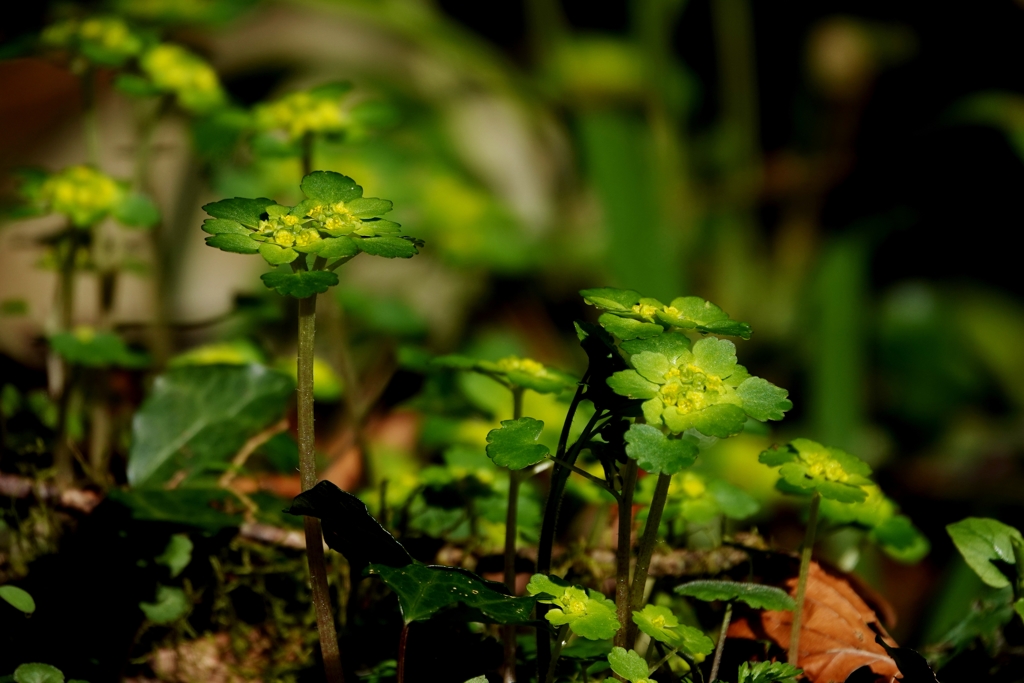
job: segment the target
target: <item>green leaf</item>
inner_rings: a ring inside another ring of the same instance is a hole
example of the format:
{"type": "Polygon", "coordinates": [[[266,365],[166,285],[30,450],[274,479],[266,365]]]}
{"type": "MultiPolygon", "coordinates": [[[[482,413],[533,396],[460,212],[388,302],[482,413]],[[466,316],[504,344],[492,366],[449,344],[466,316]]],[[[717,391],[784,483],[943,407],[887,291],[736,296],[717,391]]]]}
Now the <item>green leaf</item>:
{"type": "Polygon", "coordinates": [[[177,577],[191,561],[192,556],[193,544],[187,534],[182,533],[172,535],[163,553],[159,556],[155,558],[155,563],[168,567],[172,578],[177,577]]]}
{"type": "Polygon", "coordinates": [[[174,587],[158,586],[155,602],[145,602],[139,603],[139,607],[144,613],[147,619],[154,623],[164,625],[172,623],[186,614],[191,606],[187,597],[182,589],[174,587]]]}
{"type": "Polygon", "coordinates": [[[676,359],[690,349],[691,345],[690,341],[684,334],[670,331],[647,339],[637,339],[621,343],[623,350],[632,355],[648,352],[662,355],[669,359],[676,359]]]}
{"type": "Polygon", "coordinates": [[[0,598],[8,603],[18,610],[27,614],[31,614],[35,611],[36,607],[34,600],[28,592],[18,587],[7,584],[0,587],[0,598]]]}
{"type": "Polygon", "coordinates": [[[205,220],[201,228],[205,232],[216,235],[224,233],[239,234],[248,236],[252,234],[252,231],[236,221],[223,219],[211,219],[205,220]]]}
{"type": "Polygon", "coordinates": [[[723,310],[714,304],[699,297],[692,296],[678,298],[672,301],[670,305],[657,313],[658,320],[665,324],[686,329],[694,329],[705,334],[721,334],[731,336],[738,336],[744,339],[749,339],[752,331],[748,324],[731,320],[723,310]]]}
{"type": "Polygon", "coordinates": [[[945,527],[948,533],[966,562],[984,583],[995,588],[1002,588],[1010,585],[1010,580],[991,561],[997,560],[1007,564],[1016,564],[1013,542],[1024,543],[1024,539],[1018,530],[994,519],[970,517],[945,527]]]}
{"type": "Polygon", "coordinates": [[[320,257],[328,259],[343,258],[352,257],[360,253],[358,248],[354,241],[348,237],[343,236],[335,238],[326,238],[322,241],[321,246],[317,253],[320,257]]]}
{"type": "Polygon", "coordinates": [[[482,616],[481,620],[502,624],[526,624],[531,622],[531,613],[537,601],[531,597],[513,597],[504,592],[503,584],[485,580],[466,570],[452,567],[411,564],[400,568],[374,564],[369,566],[371,575],[377,575],[397,594],[405,623],[427,620],[441,609],[462,604],[482,616]]]}
{"type": "Polygon", "coordinates": [[[736,391],[739,396],[743,401],[743,409],[750,417],[763,422],[769,420],[780,420],[784,418],[784,413],[792,408],[792,402],[787,399],[788,391],[772,384],[766,380],[758,377],[750,377],[741,383],[736,391]]]}
{"type": "Polygon", "coordinates": [[[633,620],[642,632],[654,639],[680,651],[684,655],[692,659],[701,659],[714,649],[714,642],[700,630],[680,623],[677,617],[666,607],[647,604],[642,611],[634,611],[632,616],[633,620]]]}
{"type": "Polygon", "coordinates": [[[128,368],[140,368],[149,365],[148,354],[131,350],[120,337],[113,333],[97,333],[87,328],[80,328],[75,331],[55,334],[49,340],[52,349],[72,365],[95,368],[121,367],[128,368]]]}
{"type": "Polygon", "coordinates": [[[737,363],[734,343],[730,341],[713,337],[708,337],[699,340],[693,346],[692,351],[695,363],[703,372],[723,378],[729,378],[735,370],[737,363]]]}
{"type": "Polygon", "coordinates": [[[115,88],[128,95],[139,97],[151,97],[159,94],[163,92],[148,79],[144,77],[132,74],[119,74],[115,80],[114,84],[115,88]]]}
{"type": "Polygon", "coordinates": [[[214,532],[222,529],[241,526],[243,519],[240,514],[229,514],[223,511],[232,495],[223,489],[214,487],[180,487],[172,490],[147,488],[127,490],[113,489],[108,492],[108,498],[128,508],[134,520],[163,522],[193,526],[206,531],[214,532]]]}
{"type": "Polygon", "coordinates": [[[880,546],[883,551],[892,558],[904,563],[916,563],[930,552],[930,542],[913,524],[909,518],[904,515],[894,515],[880,524],[871,531],[870,538],[880,546]]]}
{"type": "Polygon", "coordinates": [[[212,465],[227,462],[254,435],[282,416],[291,399],[295,385],[287,376],[258,365],[179,367],[156,378],[150,394],[135,415],[132,427],[133,440],[129,456],[127,472],[129,484],[135,487],[160,485],[182,468],[194,475],[212,465]]]}
{"type": "Polygon", "coordinates": [[[206,245],[228,252],[246,254],[254,254],[259,252],[261,244],[247,235],[232,233],[220,233],[206,238],[206,245]]]}
{"type": "Polygon", "coordinates": [[[738,683],[796,683],[803,670],[784,662],[759,662],[755,663],[745,662],[740,665],[738,673],[738,683]]]}
{"type": "Polygon", "coordinates": [[[660,391],[658,385],[645,379],[636,370],[625,370],[613,373],[607,380],[607,385],[618,395],[633,399],[651,399],[656,397],[660,391]]]}
{"type": "Polygon", "coordinates": [[[410,258],[419,253],[417,247],[417,241],[391,235],[372,237],[352,238],[359,250],[372,255],[387,258],[410,258]]]}
{"type": "Polygon", "coordinates": [[[777,488],[790,487],[789,493],[801,491],[817,491],[822,497],[844,503],[860,503],[867,500],[869,488],[874,486],[868,476],[872,470],[867,463],[839,449],[831,448],[807,439],[795,439],[784,447],[776,447],[762,452],[759,457],[760,462],[773,467],[779,466],[780,479],[777,488]]]}
{"type": "Polygon", "coordinates": [[[610,313],[605,313],[599,317],[598,322],[607,331],[619,339],[625,341],[636,339],[645,339],[662,334],[664,330],[660,325],[621,317],[610,313]]]}
{"type": "Polygon", "coordinates": [[[723,480],[713,480],[707,484],[708,490],[718,505],[722,514],[731,519],[745,519],[755,514],[761,508],[756,499],[745,491],[723,480]]]}
{"type": "Polygon", "coordinates": [[[159,209],[150,198],[140,193],[126,193],[119,205],[115,208],[114,215],[117,220],[124,225],[132,227],[150,228],[159,223],[161,217],[159,209]]]}
{"type": "Polygon", "coordinates": [[[612,288],[592,288],[579,291],[586,303],[608,311],[619,312],[631,312],[633,306],[639,302],[642,295],[638,292],[631,290],[624,290],[612,288]]]}
{"type": "Polygon", "coordinates": [[[648,351],[645,351],[632,355],[629,362],[639,374],[647,380],[661,384],[665,382],[666,373],[670,370],[671,366],[667,357],[661,354],[648,351]]]}
{"type": "Polygon", "coordinates": [[[674,474],[693,465],[698,454],[698,447],[696,438],[688,436],[670,439],[659,429],[650,425],[633,423],[625,435],[627,456],[637,461],[638,466],[651,474],[674,474]]]}
{"type": "Polygon", "coordinates": [[[326,292],[330,287],[338,284],[339,280],[336,273],[329,271],[303,271],[291,272],[273,271],[260,276],[266,287],[273,289],[283,296],[290,296],[299,299],[326,292]]]}
{"type": "Polygon", "coordinates": [[[202,207],[207,214],[215,218],[225,219],[235,221],[250,228],[258,227],[261,216],[266,213],[267,207],[277,204],[273,200],[265,198],[248,199],[244,198],[231,198],[208,204],[202,207]]]}
{"type": "Polygon", "coordinates": [[[289,514],[312,516],[321,520],[325,542],[332,549],[342,554],[348,561],[354,575],[359,575],[367,565],[398,567],[409,565],[412,560],[405,548],[371,516],[365,504],[355,496],[342,490],[329,481],[321,481],[312,488],[294,498],[292,504],[285,512],[289,514]]]}
{"type": "Polygon", "coordinates": [[[301,188],[306,197],[327,202],[347,202],[362,196],[362,188],[351,178],[332,171],[314,171],[302,179],[301,188]]]}
{"type": "Polygon", "coordinates": [[[640,681],[647,681],[649,671],[645,660],[634,650],[627,651],[621,647],[614,647],[608,655],[608,661],[614,673],[633,683],[640,681]]]}
{"type": "Polygon", "coordinates": [[[679,586],[674,590],[678,594],[709,602],[714,601],[740,601],[755,609],[762,609],[776,611],[792,611],[795,607],[795,601],[784,591],[778,588],[759,584],[709,580],[697,580],[679,586]]]}
{"type": "Polygon", "coordinates": [[[299,257],[299,253],[291,248],[287,248],[271,243],[265,242],[259,245],[258,250],[262,257],[271,265],[278,265],[287,264],[292,262],[299,257]]]}
{"type": "Polygon", "coordinates": [[[693,428],[708,436],[726,438],[741,432],[746,421],[746,414],[741,408],[732,404],[715,404],[696,412],[688,413],[682,413],[672,410],[666,410],[663,415],[665,423],[673,432],[680,433],[693,428]]]}
{"type": "Polygon", "coordinates": [[[368,218],[380,216],[390,212],[393,208],[393,202],[384,199],[360,197],[347,202],[347,207],[356,217],[363,218],[368,218]]]}
{"type": "Polygon", "coordinates": [[[486,455],[496,464],[514,470],[520,470],[542,461],[549,453],[548,447],[537,442],[543,430],[544,423],[531,417],[524,417],[517,420],[502,421],[499,429],[491,430],[487,435],[486,455]]]}
{"type": "Polygon", "coordinates": [[[13,678],[16,683],[64,683],[64,674],[58,669],[50,665],[38,663],[21,664],[13,673],[13,678]]]}

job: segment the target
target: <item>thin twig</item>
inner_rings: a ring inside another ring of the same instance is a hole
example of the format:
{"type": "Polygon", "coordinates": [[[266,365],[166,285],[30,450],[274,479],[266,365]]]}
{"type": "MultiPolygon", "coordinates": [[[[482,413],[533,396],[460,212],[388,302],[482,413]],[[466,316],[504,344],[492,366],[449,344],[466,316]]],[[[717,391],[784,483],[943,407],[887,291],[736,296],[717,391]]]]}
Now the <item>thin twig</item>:
{"type": "Polygon", "coordinates": [[[726,603],[726,609],[721,627],[719,640],[716,646],[712,667],[710,672],[709,679],[712,683],[716,682],[729,626],[731,620],[733,605],[732,600],[726,603]]]}
{"type": "Polygon", "coordinates": [[[808,522],[802,549],[795,608],[793,614],[788,655],[788,663],[794,666],[798,666],[800,633],[802,621],[802,615],[811,558],[814,544],[818,513],[821,496],[816,491],[811,499],[808,522]]]}

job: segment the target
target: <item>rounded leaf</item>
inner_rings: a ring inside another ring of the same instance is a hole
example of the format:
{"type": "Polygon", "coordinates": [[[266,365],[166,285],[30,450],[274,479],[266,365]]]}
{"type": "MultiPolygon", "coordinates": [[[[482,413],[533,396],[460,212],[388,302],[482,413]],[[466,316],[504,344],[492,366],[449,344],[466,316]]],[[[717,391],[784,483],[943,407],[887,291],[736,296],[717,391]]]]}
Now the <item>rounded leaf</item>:
{"type": "Polygon", "coordinates": [[[244,198],[231,198],[208,204],[202,207],[205,212],[215,218],[232,220],[251,228],[257,228],[262,216],[266,212],[268,207],[277,204],[273,200],[265,198],[248,199],[244,198]]]}
{"type": "Polygon", "coordinates": [[[259,245],[259,253],[270,265],[281,265],[291,263],[299,257],[298,252],[291,248],[282,247],[276,244],[268,243],[263,243],[259,245]]]}
{"type": "Polygon", "coordinates": [[[29,663],[20,665],[14,672],[13,677],[15,683],[64,683],[64,674],[58,669],[50,665],[39,663],[29,663]]]}
{"type": "Polygon", "coordinates": [[[34,600],[28,592],[18,587],[9,584],[0,586],[0,599],[5,601],[18,610],[27,614],[31,614],[35,611],[36,607],[34,600]]]}
{"type": "Polygon", "coordinates": [[[646,680],[649,672],[646,660],[633,650],[626,651],[623,647],[614,647],[608,655],[608,661],[614,673],[633,683],[646,680]]]}
{"type": "Polygon", "coordinates": [[[788,391],[772,384],[766,380],[758,377],[750,377],[741,383],[737,389],[737,394],[743,401],[743,409],[751,417],[759,421],[780,420],[784,418],[784,413],[792,408],[792,402],[787,399],[788,391]]]}
{"type": "Polygon", "coordinates": [[[631,290],[624,290],[613,288],[592,288],[579,291],[586,303],[608,311],[623,312],[629,312],[640,300],[642,296],[639,292],[631,290]]]}
{"type": "Polygon", "coordinates": [[[329,271],[299,271],[290,273],[278,271],[273,271],[260,276],[266,287],[276,290],[280,294],[297,298],[304,298],[326,292],[330,287],[338,284],[339,280],[336,273],[329,271]]]}
{"type": "Polygon", "coordinates": [[[608,386],[618,395],[633,399],[653,399],[658,395],[659,389],[658,385],[645,379],[636,370],[625,370],[613,373],[607,380],[608,386]]]}
{"type": "Polygon", "coordinates": [[[353,179],[333,171],[314,171],[301,180],[301,189],[308,198],[320,200],[327,202],[346,202],[361,197],[363,190],[353,179]]]}
{"type": "Polygon", "coordinates": [[[550,453],[546,446],[537,442],[542,432],[544,423],[531,417],[524,417],[517,420],[502,421],[499,429],[491,430],[487,435],[486,453],[495,463],[513,470],[519,470],[533,465],[543,460],[550,453]]]}
{"type": "Polygon", "coordinates": [[[775,587],[758,584],[727,581],[697,580],[679,586],[674,590],[678,594],[704,601],[740,601],[755,609],[778,611],[792,611],[795,607],[795,601],[783,590],[775,587]]]}
{"type": "Polygon", "coordinates": [[[627,456],[637,461],[638,466],[644,470],[653,474],[674,474],[693,465],[698,454],[698,447],[696,439],[688,436],[670,439],[659,429],[650,425],[634,423],[625,434],[627,456]]]}
{"type": "Polygon", "coordinates": [[[1018,530],[994,519],[969,517],[946,527],[948,533],[966,562],[986,584],[995,588],[1002,588],[1010,585],[1010,580],[991,561],[997,560],[1007,564],[1016,564],[1014,549],[1015,543],[1024,545],[1024,539],[1018,530]]]}
{"type": "Polygon", "coordinates": [[[419,253],[417,247],[418,241],[390,235],[372,237],[357,238],[353,240],[359,250],[369,254],[386,258],[410,258],[419,253]]]}
{"type": "Polygon", "coordinates": [[[254,254],[259,252],[261,244],[247,235],[232,233],[220,233],[206,238],[206,244],[224,251],[235,253],[248,254],[254,254]]]}

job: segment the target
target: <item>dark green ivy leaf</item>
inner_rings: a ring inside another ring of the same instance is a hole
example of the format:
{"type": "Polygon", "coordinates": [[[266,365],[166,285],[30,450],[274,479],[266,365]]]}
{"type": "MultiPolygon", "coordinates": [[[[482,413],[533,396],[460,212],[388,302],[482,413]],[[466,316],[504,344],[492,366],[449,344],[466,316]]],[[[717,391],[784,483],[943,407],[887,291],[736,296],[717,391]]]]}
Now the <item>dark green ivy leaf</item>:
{"type": "Polygon", "coordinates": [[[355,496],[341,489],[329,481],[323,481],[293,499],[292,506],[284,511],[289,514],[311,516],[321,519],[325,541],[329,547],[345,556],[351,567],[354,576],[358,576],[367,565],[394,567],[403,567],[410,564],[412,560],[405,548],[370,515],[365,504],[355,496]]]}
{"type": "Polygon", "coordinates": [[[784,591],[778,588],[759,584],[709,580],[697,580],[679,586],[674,590],[677,594],[696,598],[703,601],[731,601],[738,600],[755,609],[762,609],[776,611],[793,610],[796,602],[784,591]]]}
{"type": "Polygon", "coordinates": [[[466,570],[453,567],[412,564],[400,567],[375,564],[370,566],[370,574],[378,576],[397,594],[405,623],[427,620],[441,609],[461,604],[471,609],[486,621],[501,624],[528,624],[531,620],[531,613],[537,601],[531,597],[515,597],[508,595],[503,584],[485,580],[466,570]]]}
{"type": "Polygon", "coordinates": [[[540,462],[548,455],[549,451],[547,447],[537,442],[543,430],[544,423],[531,417],[524,417],[517,420],[502,421],[499,429],[491,430],[487,435],[486,453],[495,463],[513,470],[520,470],[540,462]]]}
{"type": "Polygon", "coordinates": [[[330,287],[338,284],[339,280],[336,273],[329,271],[302,271],[292,272],[272,271],[261,276],[262,280],[267,287],[275,290],[280,294],[300,299],[326,292],[330,287]]]}

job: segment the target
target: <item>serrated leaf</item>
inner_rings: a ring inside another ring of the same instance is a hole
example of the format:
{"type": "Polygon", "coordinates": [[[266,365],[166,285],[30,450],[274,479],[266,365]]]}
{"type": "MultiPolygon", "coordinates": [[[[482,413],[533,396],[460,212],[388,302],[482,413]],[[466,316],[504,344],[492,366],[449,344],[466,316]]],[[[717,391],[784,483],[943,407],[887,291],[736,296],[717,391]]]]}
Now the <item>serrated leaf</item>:
{"type": "Polygon", "coordinates": [[[359,253],[359,249],[351,238],[342,236],[344,237],[326,238],[322,241],[318,252],[318,256],[329,259],[353,257],[359,253]]]}
{"type": "Polygon", "coordinates": [[[155,602],[143,602],[138,605],[148,619],[154,623],[164,625],[172,623],[186,614],[191,606],[183,590],[177,587],[159,586],[157,590],[155,602]]]}
{"type": "Polygon", "coordinates": [[[299,257],[299,253],[293,249],[282,247],[276,244],[264,242],[260,244],[258,249],[260,254],[268,264],[275,265],[281,265],[291,263],[299,257]]]}
{"type": "Polygon", "coordinates": [[[353,240],[359,250],[372,255],[387,258],[410,258],[419,253],[416,242],[391,235],[382,235],[384,236],[355,238],[353,240]]]}
{"type": "Polygon", "coordinates": [[[688,436],[670,439],[659,429],[650,425],[634,423],[625,434],[627,456],[637,461],[639,467],[652,474],[674,474],[693,465],[698,454],[698,444],[695,438],[688,436]]]}
{"type": "Polygon", "coordinates": [[[803,670],[784,662],[759,662],[755,663],[745,662],[740,665],[738,673],[738,683],[796,683],[803,670]]]}
{"type": "Polygon", "coordinates": [[[258,365],[240,366],[213,366],[177,368],[157,377],[149,395],[135,415],[132,426],[132,440],[127,469],[128,482],[134,487],[158,486],[182,468],[193,475],[215,464],[227,462],[248,439],[282,416],[291,399],[295,385],[287,376],[258,365]]]}
{"type": "Polygon", "coordinates": [[[346,202],[361,197],[363,190],[353,179],[333,171],[314,171],[303,178],[301,182],[301,190],[308,198],[320,200],[327,202],[346,202]]]}
{"type": "Polygon", "coordinates": [[[150,198],[140,193],[126,193],[119,204],[115,209],[114,215],[117,220],[124,225],[131,227],[150,228],[159,223],[161,217],[159,209],[150,198]]]}
{"type": "Polygon", "coordinates": [[[214,235],[218,234],[227,233],[232,234],[251,235],[252,231],[236,221],[224,219],[218,219],[213,218],[204,220],[201,229],[206,232],[214,235]]]}
{"type": "Polygon", "coordinates": [[[620,317],[611,313],[605,313],[599,317],[598,322],[607,331],[619,339],[625,341],[636,339],[645,339],[662,334],[664,330],[660,325],[627,318],[620,317]]]}
{"type": "Polygon", "coordinates": [[[994,519],[969,517],[946,527],[947,532],[965,561],[984,583],[995,588],[1003,588],[1010,585],[1010,580],[991,562],[995,560],[1008,564],[1016,564],[1013,541],[1024,544],[1024,539],[1018,530],[994,519]]]}
{"type": "Polygon", "coordinates": [[[193,544],[187,534],[174,534],[171,537],[165,549],[161,555],[155,558],[155,563],[168,567],[172,578],[177,577],[191,561],[192,556],[193,544]]]}
{"type": "Polygon", "coordinates": [[[692,296],[678,298],[672,301],[670,305],[657,313],[657,317],[661,323],[687,329],[694,329],[705,334],[721,334],[729,336],[738,336],[744,339],[749,339],[751,335],[751,327],[745,323],[731,320],[728,315],[718,306],[699,297],[692,296]]]}
{"type": "Polygon", "coordinates": [[[645,660],[638,653],[633,650],[628,651],[621,647],[614,647],[608,655],[608,661],[614,673],[633,683],[640,681],[647,681],[648,667],[645,660]]]}
{"type": "Polygon", "coordinates": [[[462,604],[482,616],[485,621],[501,624],[528,624],[531,620],[531,613],[537,601],[531,597],[512,597],[505,592],[503,584],[485,580],[466,570],[452,567],[410,564],[400,568],[374,564],[370,566],[370,573],[379,577],[397,594],[405,623],[427,620],[441,609],[462,604]]]}
{"type": "Polygon", "coordinates": [[[677,594],[695,598],[704,601],[740,601],[755,609],[779,611],[795,609],[795,601],[784,591],[775,587],[758,584],[708,580],[697,580],[679,586],[674,590],[677,594]]]}
{"type": "Polygon", "coordinates": [[[618,395],[633,399],[653,399],[659,394],[659,386],[645,379],[636,370],[625,370],[613,373],[607,380],[607,385],[618,395]]]}
{"type": "Polygon", "coordinates": [[[691,348],[691,342],[683,333],[669,331],[647,339],[637,339],[621,343],[622,348],[628,353],[634,355],[645,352],[659,354],[669,358],[677,358],[691,348]]]}
{"type": "Polygon", "coordinates": [[[330,287],[338,284],[339,280],[336,273],[329,271],[303,271],[291,272],[273,271],[260,276],[266,287],[276,290],[280,294],[300,299],[326,292],[330,287]]]}
{"type": "Polygon", "coordinates": [[[642,295],[638,292],[631,290],[624,290],[613,288],[592,288],[583,290],[579,292],[587,304],[596,306],[604,310],[622,312],[629,312],[640,300],[642,295]]]}
{"type": "Polygon", "coordinates": [[[386,199],[361,197],[347,202],[347,207],[356,217],[363,218],[369,218],[383,215],[389,212],[393,209],[393,203],[386,199]]]}
{"type": "Polygon", "coordinates": [[[0,598],[23,613],[30,614],[34,612],[36,608],[34,600],[28,592],[18,587],[8,584],[0,587],[0,598]]]}
{"type": "Polygon", "coordinates": [[[736,369],[737,363],[734,343],[730,341],[713,337],[708,337],[698,340],[693,346],[692,351],[695,363],[706,374],[718,376],[724,379],[730,377],[736,369]]]}
{"type": "Polygon", "coordinates": [[[58,669],[50,665],[39,663],[27,663],[19,666],[15,671],[13,675],[13,680],[17,683],[64,683],[64,674],[58,669]]]}
{"type": "Polygon", "coordinates": [[[714,649],[714,642],[700,630],[680,623],[677,617],[666,607],[648,604],[640,611],[634,611],[632,617],[634,622],[642,632],[654,639],[680,651],[684,655],[691,659],[701,660],[714,649]]]}
{"type": "Polygon", "coordinates": [[[257,228],[262,215],[266,212],[268,206],[277,205],[273,200],[265,198],[248,199],[244,198],[231,198],[208,204],[202,207],[205,212],[215,218],[232,220],[251,228],[257,228]]]}
{"type": "Polygon", "coordinates": [[[220,233],[206,238],[206,245],[228,252],[246,254],[254,254],[259,252],[261,244],[247,235],[232,233],[220,233]]]}
{"type": "Polygon", "coordinates": [[[365,504],[355,496],[342,490],[330,481],[321,481],[311,489],[294,498],[292,504],[285,512],[289,514],[312,516],[321,520],[325,540],[329,547],[345,556],[349,563],[354,575],[359,575],[367,565],[403,567],[411,563],[412,559],[404,547],[371,516],[365,504]]]}
{"type": "Polygon", "coordinates": [[[667,409],[662,416],[666,424],[673,432],[680,433],[692,428],[696,429],[705,435],[721,438],[726,438],[740,433],[746,421],[746,414],[741,408],[732,404],[716,404],[699,411],[690,413],[682,413],[667,409]]]}
{"type": "Polygon", "coordinates": [[[788,391],[772,384],[766,380],[758,377],[750,377],[741,383],[736,391],[738,396],[743,400],[743,409],[751,417],[762,422],[770,420],[780,420],[784,418],[784,413],[792,408],[792,402],[787,399],[788,391]]]}
{"type": "Polygon", "coordinates": [[[499,429],[491,430],[487,435],[486,455],[496,464],[512,470],[519,470],[533,465],[543,460],[549,453],[548,447],[537,442],[543,430],[544,423],[531,417],[524,417],[517,420],[502,421],[499,429]]]}
{"type": "Polygon", "coordinates": [[[395,222],[379,218],[372,218],[368,219],[364,219],[361,226],[355,230],[355,234],[367,237],[386,235],[398,235],[401,231],[401,225],[395,222]]]}

